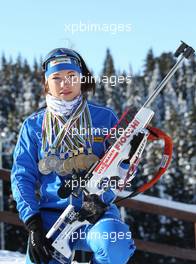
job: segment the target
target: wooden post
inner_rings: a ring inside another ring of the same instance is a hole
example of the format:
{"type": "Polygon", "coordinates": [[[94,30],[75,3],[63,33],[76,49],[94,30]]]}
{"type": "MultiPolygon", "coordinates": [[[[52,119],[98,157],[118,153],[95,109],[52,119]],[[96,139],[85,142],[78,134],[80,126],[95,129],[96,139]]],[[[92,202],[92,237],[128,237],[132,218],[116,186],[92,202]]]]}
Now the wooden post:
{"type": "Polygon", "coordinates": [[[194,231],[195,243],[195,249],[196,247],[196,221],[194,224],[194,231]]]}

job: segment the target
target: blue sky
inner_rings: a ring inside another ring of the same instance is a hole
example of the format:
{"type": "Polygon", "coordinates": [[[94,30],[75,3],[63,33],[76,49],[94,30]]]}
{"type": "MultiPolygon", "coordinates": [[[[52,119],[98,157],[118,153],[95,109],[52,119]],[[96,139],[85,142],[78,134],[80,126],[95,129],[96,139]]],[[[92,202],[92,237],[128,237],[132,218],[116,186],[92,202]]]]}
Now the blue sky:
{"type": "Polygon", "coordinates": [[[138,0],[133,1],[123,0],[119,1],[103,0],[96,1],[84,0],[67,1],[59,0],[54,1],[44,0],[18,0],[16,1],[1,1],[0,30],[0,53],[4,52],[7,58],[11,55],[15,59],[19,53],[31,63],[35,57],[38,58],[44,55],[52,49],[58,47],[71,47],[78,51],[83,56],[89,67],[97,74],[101,71],[107,48],[110,48],[114,61],[116,69],[128,71],[131,64],[134,72],[142,72],[145,57],[148,49],[152,47],[156,56],[163,52],[174,51],[179,44],[181,39],[196,48],[196,1],[192,0],[181,1],[173,0],[155,1],[157,0],[138,0]],[[127,31],[114,33],[110,32],[90,32],[86,31],[73,33],[66,30],[72,23],[78,27],[81,22],[87,26],[92,23],[97,24],[102,28],[105,23],[108,27],[112,28],[111,24],[115,24],[116,28],[120,24],[126,25],[130,25],[131,30],[127,31]]]}

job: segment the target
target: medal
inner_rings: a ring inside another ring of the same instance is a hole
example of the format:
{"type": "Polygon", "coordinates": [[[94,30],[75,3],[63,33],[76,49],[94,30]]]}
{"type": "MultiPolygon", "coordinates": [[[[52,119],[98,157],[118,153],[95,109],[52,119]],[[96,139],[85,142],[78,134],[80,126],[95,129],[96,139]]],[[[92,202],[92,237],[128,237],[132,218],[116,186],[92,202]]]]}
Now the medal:
{"type": "Polygon", "coordinates": [[[89,155],[81,154],[77,156],[73,157],[76,171],[83,170],[88,170],[93,164],[99,160],[99,159],[96,155],[92,154],[89,155]]]}
{"type": "Polygon", "coordinates": [[[68,174],[72,174],[74,168],[78,173],[78,171],[83,170],[88,170],[93,164],[99,160],[99,157],[92,153],[92,154],[87,155],[83,153],[76,156],[69,157],[65,160],[60,159],[57,164],[55,170],[58,175],[63,176],[67,175],[68,174]]]}
{"type": "Polygon", "coordinates": [[[74,165],[74,157],[70,158],[69,158],[65,160],[64,159],[63,165],[63,169],[66,174],[71,174],[73,169],[74,169],[75,165],[74,167],[75,163],[74,165]]]}
{"type": "Polygon", "coordinates": [[[64,169],[63,162],[64,164],[65,158],[64,160],[65,155],[66,154],[62,153],[60,154],[60,158],[57,163],[55,168],[55,172],[59,175],[61,176],[65,176],[67,173],[64,169]]]}
{"type": "Polygon", "coordinates": [[[87,157],[85,161],[86,161],[86,164],[85,165],[88,170],[92,165],[98,161],[99,161],[99,157],[92,153],[92,154],[87,155],[87,157]]]}
{"type": "Polygon", "coordinates": [[[56,155],[52,155],[48,157],[47,156],[47,160],[49,169],[52,169],[50,170],[54,171],[56,167],[59,160],[57,156],[56,155]]]}
{"type": "Polygon", "coordinates": [[[59,159],[55,154],[56,150],[55,152],[55,149],[51,149],[51,155],[47,157],[48,167],[50,169],[53,171],[54,171],[59,160],[59,159]]]}
{"type": "Polygon", "coordinates": [[[64,160],[59,160],[55,169],[55,172],[60,176],[64,176],[68,174],[67,171],[64,170],[64,160]]]}
{"type": "Polygon", "coordinates": [[[38,168],[40,172],[44,175],[46,175],[52,172],[53,171],[49,168],[48,163],[48,162],[47,158],[44,158],[40,160],[38,164],[38,168]]]}

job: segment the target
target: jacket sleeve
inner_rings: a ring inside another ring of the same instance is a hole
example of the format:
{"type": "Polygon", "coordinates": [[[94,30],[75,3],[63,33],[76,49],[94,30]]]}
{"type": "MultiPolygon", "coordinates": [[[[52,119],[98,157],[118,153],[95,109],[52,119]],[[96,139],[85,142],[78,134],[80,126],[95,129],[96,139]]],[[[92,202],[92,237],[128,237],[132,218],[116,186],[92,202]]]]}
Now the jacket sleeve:
{"type": "Polygon", "coordinates": [[[111,114],[111,128],[115,126],[117,124],[118,120],[118,118],[116,114],[112,111],[111,114]]]}
{"type": "Polygon", "coordinates": [[[20,219],[24,222],[30,217],[35,214],[39,213],[39,205],[35,195],[36,185],[38,178],[39,173],[37,164],[38,160],[37,155],[37,147],[35,142],[33,142],[33,137],[32,133],[30,134],[29,130],[30,130],[27,119],[23,124],[21,128],[16,146],[14,152],[14,156],[13,165],[11,173],[11,186],[14,199],[16,201],[20,219]]]}

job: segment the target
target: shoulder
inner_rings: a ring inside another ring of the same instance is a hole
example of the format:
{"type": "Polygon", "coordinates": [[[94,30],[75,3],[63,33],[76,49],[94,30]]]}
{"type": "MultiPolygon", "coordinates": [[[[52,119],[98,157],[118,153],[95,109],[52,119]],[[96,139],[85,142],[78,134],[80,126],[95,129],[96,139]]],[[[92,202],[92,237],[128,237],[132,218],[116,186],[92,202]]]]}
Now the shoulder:
{"type": "Polygon", "coordinates": [[[29,116],[25,119],[27,120],[28,118],[30,120],[34,120],[35,119],[43,116],[45,112],[46,108],[47,107],[42,107],[44,108],[41,108],[34,112],[29,116]]]}
{"type": "Polygon", "coordinates": [[[20,129],[18,136],[18,144],[21,140],[25,140],[26,142],[33,141],[35,144],[37,141],[37,139],[41,137],[42,124],[45,111],[45,108],[41,109],[38,109],[38,110],[27,117],[26,117],[21,126],[20,129]]]}
{"type": "Polygon", "coordinates": [[[90,111],[98,113],[99,112],[100,114],[112,116],[114,119],[118,119],[118,118],[114,110],[108,107],[100,105],[96,103],[89,101],[88,100],[88,104],[90,111]]]}
{"type": "Polygon", "coordinates": [[[43,119],[45,111],[45,108],[41,108],[34,112],[32,114],[25,118],[25,120],[23,122],[21,129],[22,130],[26,128],[31,134],[32,130],[40,130],[42,126],[43,119]]]}
{"type": "Polygon", "coordinates": [[[32,114],[27,117],[26,118],[24,121],[24,123],[29,123],[34,122],[38,119],[39,119],[43,118],[46,108],[44,107],[45,108],[41,108],[37,110],[38,111],[32,113],[32,114]]]}
{"type": "Polygon", "coordinates": [[[95,126],[101,126],[106,127],[104,126],[110,127],[114,127],[118,121],[118,118],[115,112],[111,108],[104,106],[99,105],[95,103],[89,102],[88,100],[88,104],[92,119],[94,122],[95,126]]]}

